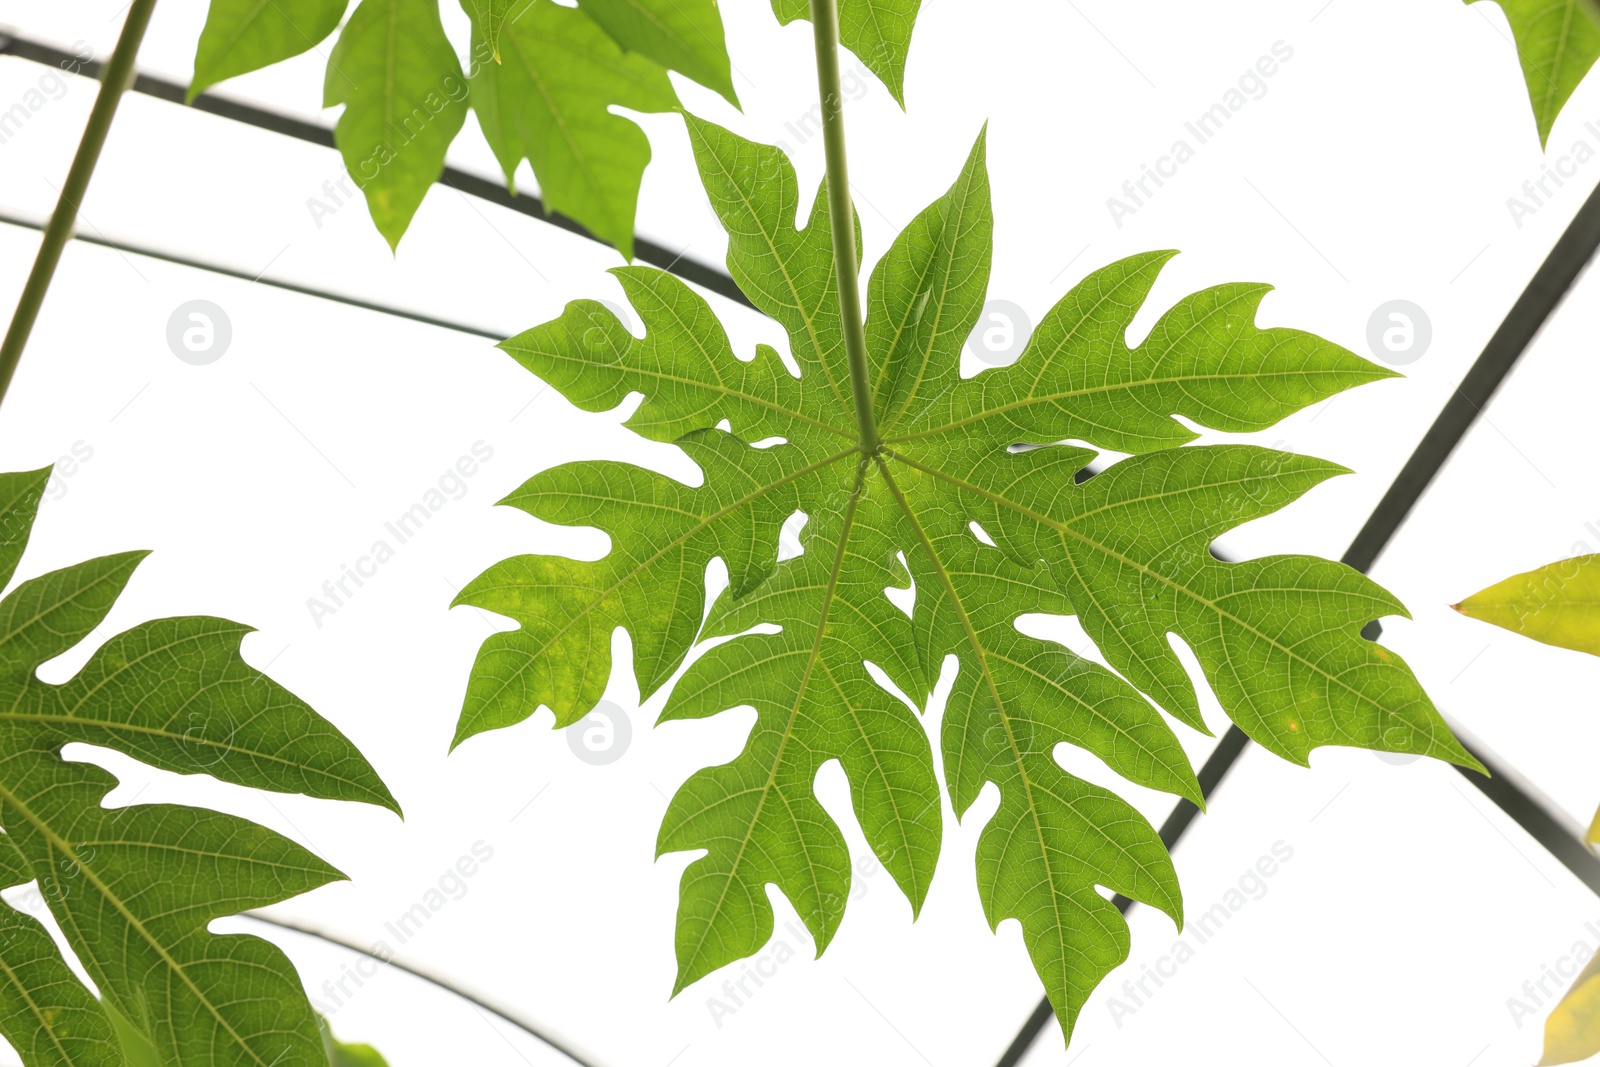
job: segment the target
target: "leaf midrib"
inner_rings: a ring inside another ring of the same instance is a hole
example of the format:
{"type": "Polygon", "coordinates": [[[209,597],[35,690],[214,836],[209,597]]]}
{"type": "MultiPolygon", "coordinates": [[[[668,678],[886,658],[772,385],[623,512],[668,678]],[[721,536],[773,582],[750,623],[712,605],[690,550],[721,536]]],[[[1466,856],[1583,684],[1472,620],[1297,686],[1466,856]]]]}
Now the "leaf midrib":
{"type": "Polygon", "coordinates": [[[899,454],[890,453],[891,457],[931,476],[1006,507],[1060,534],[1070,536],[1092,549],[1112,558],[1147,577],[1152,577],[1214,612],[1217,616],[1238,626],[1330,683],[1336,685],[1368,706],[1376,707],[1381,714],[1391,714],[1370,697],[1350,685],[1341,678],[1325,671],[1291,647],[1283,644],[1201,594],[1150,569],[1138,561],[1104,545],[1072,528],[1070,524],[1056,520],[962,479],[899,454]]]}
{"type": "MultiPolygon", "coordinates": [[[[778,748],[773,756],[767,779],[760,791],[756,810],[750,819],[726,875],[722,876],[722,887],[711,913],[719,916],[742,859],[754,836],[767,800],[771,795],[788,744],[794,734],[794,726],[809,688],[811,676],[820,660],[820,652],[844,560],[865,477],[866,463],[864,459],[858,466],[854,487],[843,519],[833,562],[829,574],[807,663],[780,737],[778,748]]],[[[702,925],[701,935],[688,959],[692,962],[699,959],[714,923],[708,921],[702,925]]],[[[680,973],[689,973],[694,969],[687,963],[680,966],[680,973]]],[[[811,866],[810,856],[807,850],[806,861],[811,866]]]]}

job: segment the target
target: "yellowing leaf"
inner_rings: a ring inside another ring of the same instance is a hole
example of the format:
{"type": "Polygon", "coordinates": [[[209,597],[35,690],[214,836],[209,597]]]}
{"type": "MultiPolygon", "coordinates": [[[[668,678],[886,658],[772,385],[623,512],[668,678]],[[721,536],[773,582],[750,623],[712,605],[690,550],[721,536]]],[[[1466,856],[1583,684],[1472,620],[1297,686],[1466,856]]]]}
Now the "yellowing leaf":
{"type": "Polygon", "coordinates": [[[1600,656],[1600,554],[1590,554],[1556,562],[1504,580],[1474,594],[1453,607],[1460,613],[1546,644],[1600,656]]]}
{"type": "Polygon", "coordinates": [[[1600,955],[1589,962],[1546,1020],[1544,1051],[1538,1067],[1551,1067],[1583,1061],[1600,1053],[1600,955]]]}

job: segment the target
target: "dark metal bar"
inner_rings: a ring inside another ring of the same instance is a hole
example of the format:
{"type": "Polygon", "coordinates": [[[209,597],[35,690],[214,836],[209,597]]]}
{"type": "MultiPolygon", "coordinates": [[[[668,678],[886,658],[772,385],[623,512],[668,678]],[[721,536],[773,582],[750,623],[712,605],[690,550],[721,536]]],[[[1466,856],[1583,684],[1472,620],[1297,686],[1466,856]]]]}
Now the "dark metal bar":
{"type": "MultiPolygon", "coordinates": [[[[331,128],[209,93],[200,94],[190,106],[197,110],[330,149],[335,147],[331,128]]],[[[452,167],[444,168],[438,183],[534,218],[587,239],[610,246],[573,219],[547,211],[540,198],[523,193],[513,193],[501,183],[452,167]]],[[[755,307],[728,274],[643,237],[635,237],[635,258],[747,307],[755,307]]],[[[100,64],[38,41],[0,34],[0,54],[58,67],[70,66],[89,77],[98,77],[100,64]]],[[[188,88],[183,84],[140,74],[131,87],[134,92],[182,106],[188,88]]]]}
{"type": "Polygon", "coordinates": [[[1365,573],[1372,566],[1523,353],[1600,247],[1600,187],[1587,199],[1506,316],[1346,552],[1344,562],[1365,573]]]}

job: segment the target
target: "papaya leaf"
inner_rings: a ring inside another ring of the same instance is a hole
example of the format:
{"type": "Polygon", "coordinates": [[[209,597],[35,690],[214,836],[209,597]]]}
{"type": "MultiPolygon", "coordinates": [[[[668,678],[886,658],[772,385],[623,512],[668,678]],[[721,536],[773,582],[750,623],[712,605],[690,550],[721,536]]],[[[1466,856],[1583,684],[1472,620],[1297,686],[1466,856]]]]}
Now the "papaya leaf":
{"type": "MultiPolygon", "coordinates": [[[[392,247],[397,246],[432,183],[437,180],[469,106],[478,112],[480,126],[511,185],[522,159],[530,161],[547,209],[567,215],[631,259],[639,186],[651,156],[649,142],[637,124],[609,110],[615,106],[658,114],[680,106],[666,71],[675,70],[738,104],[717,0],[586,0],[577,8],[547,0],[459,0],[471,24],[469,79],[442,27],[437,0],[361,0],[329,56],[324,79],[324,106],[345,105],[334,136],[353,181],[362,189],[375,225],[392,247]]],[[[197,50],[189,100],[224,79],[258,70],[316,47],[337,29],[350,0],[212,0],[197,50]]]]}
{"type": "Polygon", "coordinates": [[[864,445],[851,391],[824,187],[801,227],[798,181],[784,153],[686,116],[702,182],[729,236],[728,269],[755,305],[787,329],[797,377],[766,347],[741,361],[705,301],[673,276],[640,267],[614,271],[646,331],[637,339],[602,305],[584,300],[501,347],[583,410],[601,411],[643,394],[627,425],[648,440],[677,443],[703,472],[698,487],[619,462],[574,462],[540,473],[503,501],[549,523],[601,529],[612,550],[597,562],[525,555],[491,567],[456,599],[517,623],[484,643],[469,679],[456,743],[550,707],[559,726],[581,720],[606,688],[614,629],[628,629],[639,690],[647,700],[710,638],[667,695],[661,721],[696,719],[751,705],[757,720],[737,758],[693,774],[668,804],[657,854],[704,850],[683,873],[676,936],[677,990],[762,947],[774,931],[767,886],[777,886],[824,949],[840,925],[851,882],[846,841],[813,792],[820,767],[839,761],[866,841],[918,912],[936,867],[943,820],[930,740],[918,720],[950,655],[959,663],[938,743],[957,817],[993,782],[1001,800],[978,842],[978,889],[990,926],[1014,917],[1065,1032],[1095,985],[1128,955],[1130,937],[1105,888],[1162,909],[1181,924],[1183,903],[1173,864],[1153,827],[1115,792],[1067,773],[1053,756],[1058,743],[1080,746],[1130,782],[1201,802],[1196,776],[1159,708],[1203,731],[1196,691],[1167,635],[1186,640],[1226,713],[1267,749],[1304,764],[1314,747],[1333,744],[1426,754],[1474,767],[1399,656],[1358,636],[1368,622],[1406,610],[1373,582],[1340,564],[1292,555],[1225,564],[1209,552],[1219,534],[1289,504],[1343,467],[1249,445],[1187,445],[1197,435],[1175,416],[1221,431],[1260,430],[1316,401],[1392,373],[1306,332],[1254,325],[1266,285],[1223,285],[1183,298],[1135,349],[1125,335],[1172,252],[1135,256],[1092,273],[1047,314],[1016,364],[962,379],[959,358],[986,301],[994,229],[983,135],[948,192],[909,223],[872,271],[865,327],[879,445],[864,445]],[[1020,615],[1077,615],[1114,671],[1017,629],[1020,615]],[[778,560],[778,530],[801,514],[800,556],[778,560]],[[705,613],[705,568],[720,557],[729,585],[705,613]],[[1133,454],[1080,484],[1076,476],[1101,449],[1133,454]],[[915,591],[909,612],[888,597],[890,590],[915,591]]]}
{"type": "Polygon", "coordinates": [[[1549,645],[1600,656],[1600,553],[1569,558],[1508,578],[1470,596],[1452,608],[1462,614],[1549,645]]]}
{"type": "Polygon", "coordinates": [[[499,63],[501,59],[499,40],[512,0],[466,0],[466,9],[469,15],[480,28],[485,42],[493,59],[499,63]]]}
{"type": "MultiPolygon", "coordinates": [[[[313,1011],[288,960],[270,943],[250,936],[210,934],[215,919],[286,899],[342,877],[339,872],[286,838],[234,816],[174,805],[103,806],[117,779],[94,764],[62,759],[63,746],[77,742],[116,750],[156,768],[252,787],[400,809],[356,747],[311,708],[244,662],[239,645],[248,628],[212,617],[168,618],[145,623],[108,639],[75,677],[60,685],[39,681],[37,668],[77,645],[102,623],[145,553],[131,552],[94,559],[21,582],[0,604],[0,827],[4,829],[5,882],[31,879],[104,999],[105,1014],[91,1013],[26,920],[4,919],[19,934],[0,938],[0,966],[10,984],[0,995],[0,1028],[35,1064],[90,1063],[112,1039],[111,1012],[150,1043],[162,1063],[187,1067],[321,1067],[327,1063],[313,1011]],[[61,1009],[30,1026],[16,998],[61,1009]]],[[[25,546],[50,469],[0,476],[0,586],[9,583],[25,546]]]]}
{"type": "Polygon", "coordinates": [[[581,0],[580,9],[626,50],[647,56],[663,67],[677,71],[715,91],[736,107],[739,101],[731,79],[731,62],[727,52],[717,0],[581,0]]]}
{"type": "Polygon", "coordinates": [[[197,48],[193,75],[186,99],[191,102],[207,89],[223,80],[255,71],[313,49],[337,28],[350,0],[212,0],[197,48]]]}
{"type": "MultiPolygon", "coordinates": [[[[1600,3],[1592,0],[1497,0],[1510,24],[1542,145],[1546,144],[1557,116],[1600,55],[1600,3]]],[[[1469,5],[1481,0],[1465,0],[1469,5]]]]}
{"type": "Polygon", "coordinates": [[[394,249],[428,192],[443,170],[446,152],[466,120],[468,90],[464,74],[439,19],[438,0],[362,0],[330,55],[326,76],[324,106],[348,105],[335,126],[335,139],[347,167],[362,190],[375,225],[394,249]]]}
{"type": "Polygon", "coordinates": [[[1590,961],[1578,975],[1562,999],[1552,1010],[1546,1021],[1543,1052],[1538,1067],[1549,1067],[1585,1061],[1600,1053],[1600,957],[1590,961]]]}
{"type": "MultiPolygon", "coordinates": [[[[1507,578],[1452,606],[1459,613],[1552,646],[1600,656],[1600,553],[1574,557],[1507,578]]],[[[1596,812],[1585,837],[1590,844],[1600,845],[1600,810],[1596,812]]]]}
{"type": "MultiPolygon", "coordinates": [[[[838,0],[838,11],[840,43],[856,55],[886,86],[897,103],[904,109],[904,74],[914,25],[922,0],[838,0]]],[[[773,11],[783,25],[810,17],[809,0],[772,0],[773,11]]]]}
{"type": "MultiPolygon", "coordinates": [[[[638,125],[608,110],[614,104],[644,112],[667,112],[680,104],[663,67],[642,54],[627,53],[581,10],[565,7],[550,0],[514,1],[500,36],[501,61],[488,60],[484,24],[474,17],[470,100],[483,131],[510,184],[522,159],[530,162],[547,209],[570,216],[631,259],[635,211],[642,174],[651,157],[649,142],[638,125]]],[[[464,8],[473,15],[471,0],[464,0],[464,8]]]]}
{"type": "MultiPolygon", "coordinates": [[[[67,967],[45,927],[30,916],[0,902],[0,1033],[14,1046],[27,1067],[124,1067],[123,1058],[110,1021],[99,1003],[67,967]]],[[[24,858],[5,836],[0,836],[0,888],[11,888],[31,882],[34,878],[24,858]]]]}

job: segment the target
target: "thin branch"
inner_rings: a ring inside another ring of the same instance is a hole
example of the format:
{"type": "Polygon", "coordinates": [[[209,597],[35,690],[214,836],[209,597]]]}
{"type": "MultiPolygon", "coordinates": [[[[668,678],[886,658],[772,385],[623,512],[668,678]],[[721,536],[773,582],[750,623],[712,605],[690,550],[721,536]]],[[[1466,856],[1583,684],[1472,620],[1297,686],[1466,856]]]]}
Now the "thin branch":
{"type": "Polygon", "coordinates": [[[157,0],[134,0],[111,58],[102,73],[102,83],[56,207],[44,231],[43,240],[0,349],[0,403],[4,399],[41,308],[62,253],[73,232],[79,210],[105,142],[121,98],[133,79],[135,61],[157,0]]]}

